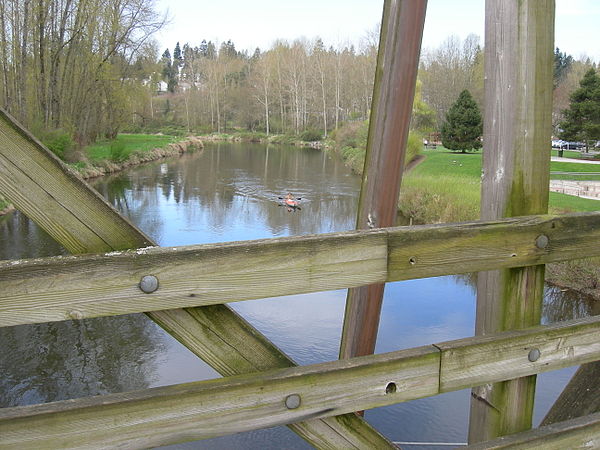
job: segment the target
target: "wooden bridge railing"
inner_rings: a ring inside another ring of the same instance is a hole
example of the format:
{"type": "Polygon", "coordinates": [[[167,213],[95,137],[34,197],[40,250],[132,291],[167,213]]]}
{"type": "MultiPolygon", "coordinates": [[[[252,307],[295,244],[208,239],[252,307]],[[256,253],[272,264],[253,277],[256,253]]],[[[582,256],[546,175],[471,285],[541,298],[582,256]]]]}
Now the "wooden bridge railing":
{"type": "Polygon", "coordinates": [[[69,448],[103,446],[151,447],[184,440],[203,439],[249,430],[349,413],[357,409],[367,409],[430,396],[475,386],[543,372],[600,359],[600,316],[585,319],[482,337],[468,338],[400,351],[287,369],[275,370],[235,377],[176,385],[138,391],[0,410],[0,443],[17,448],[69,448]]]}
{"type": "MultiPolygon", "coordinates": [[[[550,262],[598,255],[599,213],[560,216],[534,215],[545,211],[547,156],[542,151],[549,135],[546,115],[551,84],[553,0],[542,2],[489,2],[486,42],[486,74],[499,74],[497,102],[489,102],[487,140],[494,145],[494,135],[507,143],[486,149],[487,155],[500,155],[497,170],[486,169],[487,178],[504,174],[501,190],[491,182],[484,183],[500,211],[486,218],[513,215],[526,217],[451,225],[385,229],[327,235],[167,249],[149,248],[155,244],[67,169],[9,116],[0,111],[0,193],[74,254],[95,253],[90,255],[0,263],[0,326],[101,316],[143,311],[195,353],[228,378],[140,391],[0,410],[0,447],[27,448],[125,445],[131,447],[144,447],[210,437],[284,423],[317,448],[394,448],[392,444],[352,411],[390,404],[472,386],[497,382],[600,359],[600,319],[592,318],[477,337],[396,352],[297,368],[293,361],[223,303],[270,296],[351,287],[404,279],[486,270],[536,266],[550,262]],[[495,198],[500,191],[508,194],[510,208],[495,198]],[[274,273],[289,272],[285,285],[274,273]],[[520,70],[517,82],[511,78],[517,66],[520,70]],[[505,147],[519,152],[509,158],[505,147]],[[522,62],[514,65],[508,54],[522,62]],[[489,36],[501,39],[497,46],[489,36]]],[[[488,444],[496,449],[511,441],[522,448],[535,448],[541,442],[567,447],[600,440],[600,418],[594,415],[488,444]]],[[[537,308],[539,301],[527,289],[541,284],[543,269],[537,268],[533,277],[521,277],[523,298],[537,308]]],[[[488,433],[498,427],[486,418],[488,433]]],[[[509,416],[507,408],[497,418],[509,416]]]]}
{"type": "Polygon", "coordinates": [[[210,305],[270,297],[339,289],[375,283],[534,265],[600,255],[600,212],[552,216],[532,216],[481,222],[392,228],[240,242],[165,248],[153,247],[95,255],[50,257],[41,259],[0,262],[0,326],[45,322],[210,305]]]}
{"type": "MultiPolygon", "coordinates": [[[[6,409],[0,411],[0,446],[20,448],[123,445],[142,447],[204,438],[279,424],[292,424],[291,428],[319,448],[385,448],[393,445],[350,411],[375,407],[600,359],[600,319],[595,318],[451,342],[391,353],[290,369],[294,363],[222,303],[269,296],[342,288],[361,284],[537,264],[599,255],[600,212],[555,216],[535,216],[459,224],[394,228],[246,242],[170,248],[147,247],[149,240],[124,220],[121,225],[145,248],[132,251],[0,262],[0,326],[146,311],[189,348],[225,375],[243,374],[236,377],[128,393],[6,409]],[[146,294],[140,290],[140,280],[148,274],[158,279],[157,290],[146,294]],[[271,274],[289,271],[298,282],[289,285],[271,274]]],[[[62,243],[85,242],[86,236],[119,214],[67,170],[23,130],[5,117],[0,123],[0,180],[0,193],[24,211],[43,214],[38,223],[47,230],[58,229],[54,236],[62,243]],[[63,211],[94,211],[84,233],[62,225],[62,217],[52,214],[58,208],[63,211]],[[44,195],[20,196],[11,185],[17,178],[27,192],[34,184],[44,195]],[[62,185],[75,184],[77,195],[55,195],[62,185]],[[4,177],[9,166],[12,179],[4,177]],[[6,142],[15,147],[7,152],[6,142]]],[[[105,251],[131,244],[118,245],[127,231],[105,235],[92,251],[105,251]]],[[[587,426],[597,430],[596,421],[587,426]]]]}

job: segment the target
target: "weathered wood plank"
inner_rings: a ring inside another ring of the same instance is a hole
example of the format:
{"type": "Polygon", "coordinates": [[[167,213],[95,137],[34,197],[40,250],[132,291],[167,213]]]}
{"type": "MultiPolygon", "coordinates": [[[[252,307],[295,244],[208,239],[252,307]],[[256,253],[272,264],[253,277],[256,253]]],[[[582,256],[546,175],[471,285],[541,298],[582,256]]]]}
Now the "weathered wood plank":
{"type": "Polygon", "coordinates": [[[123,249],[150,245],[150,239],[137,229],[126,219],[118,214],[111,205],[89,188],[86,183],[78,178],[57,158],[45,149],[39,141],[19,125],[4,111],[0,108],[0,190],[0,194],[42,227],[52,237],[73,253],[108,251],[112,249],[123,249]]]}
{"type": "Polygon", "coordinates": [[[569,214],[558,216],[544,215],[479,221],[466,223],[404,227],[389,229],[389,269],[388,281],[410,279],[533,265],[580,258],[599,254],[600,250],[595,243],[600,237],[600,216],[598,212],[569,214]],[[546,246],[541,248],[535,243],[540,236],[547,238],[546,246]]]}
{"type": "MultiPolygon", "coordinates": [[[[547,213],[550,156],[548,144],[551,134],[555,0],[487,0],[486,4],[485,27],[485,90],[484,139],[481,218],[487,219],[547,213]]],[[[544,277],[544,266],[479,273],[476,321],[476,334],[485,334],[535,325],[540,322],[544,277]]],[[[535,377],[517,380],[490,387],[474,388],[471,406],[469,442],[485,441],[501,435],[522,431],[531,428],[535,388],[535,377]]]]}
{"type": "Polygon", "coordinates": [[[349,412],[358,404],[368,408],[435,394],[438,388],[439,352],[430,346],[398,352],[394,360],[388,355],[376,355],[367,359],[328,363],[273,371],[112,395],[0,410],[0,445],[10,448],[48,448],[111,447],[125,444],[131,448],[151,447],[187,440],[208,438],[244,431],[349,412]],[[291,395],[300,396],[299,407],[287,408],[286,401],[293,407],[291,395]],[[396,392],[392,393],[388,386],[392,379],[396,384],[396,392]]]}
{"type": "MultiPolygon", "coordinates": [[[[260,334],[242,318],[237,316],[234,311],[225,308],[221,305],[198,308],[158,311],[153,313],[153,319],[172,335],[224,376],[255,372],[269,369],[291,367],[296,364],[260,334]],[[228,347],[227,356],[220,355],[224,347],[228,347]]],[[[342,448],[390,448],[394,446],[357,415],[351,413],[341,415],[304,421],[288,425],[291,429],[317,448],[336,450],[342,448]]]]}
{"type": "Polygon", "coordinates": [[[539,373],[600,358],[600,317],[592,317],[553,325],[504,333],[494,336],[476,337],[406,350],[301,367],[275,370],[227,378],[111,395],[0,410],[0,446],[19,448],[105,446],[149,447],[187,440],[208,438],[248,430],[391,404],[429,396],[478,383],[509,379],[517,375],[539,373]],[[531,363],[526,356],[530,347],[541,349],[540,359],[531,363]],[[289,396],[299,395],[299,404],[296,408],[289,396]]]}
{"type": "MultiPolygon", "coordinates": [[[[8,115],[0,111],[0,189],[10,193],[7,198],[65,247],[74,253],[108,251],[152,245],[152,241],[121,216],[100,196],[79,179],[68,172],[65,166],[8,115]],[[89,213],[90,221],[82,225],[77,217],[81,209],[89,213]],[[19,189],[13,189],[15,180],[19,189]],[[15,150],[5,154],[7,148],[15,150]],[[23,197],[22,192],[30,193],[23,197]]],[[[178,339],[195,353],[204,357],[222,373],[245,373],[268,367],[282,367],[282,361],[292,364],[288,358],[257,331],[239,317],[225,305],[218,305],[205,312],[204,308],[195,308],[187,310],[161,310],[147,313],[150,318],[160,323],[169,320],[179,333],[178,339]],[[212,336],[202,347],[202,351],[198,351],[198,336],[194,335],[201,328],[212,336]]],[[[364,421],[352,414],[294,424],[293,429],[317,448],[393,448],[392,444],[364,421]]],[[[70,308],[69,317],[78,318],[83,317],[82,311],[70,308]]]]}
{"type": "Polygon", "coordinates": [[[341,288],[377,281],[392,281],[467,272],[490,268],[523,266],[600,254],[600,213],[583,213],[564,216],[532,216],[485,222],[397,228],[219,244],[166,248],[149,248],[117,253],[0,262],[0,326],[149,311],[220,303],[272,296],[341,288]],[[155,275],[159,281],[158,291],[144,294],[137,286],[144,275],[155,275]],[[536,239],[542,235],[548,238],[548,246],[541,248],[536,247],[536,239]]]}
{"type": "Polygon", "coordinates": [[[578,369],[542,421],[541,426],[547,425],[572,419],[594,413],[600,413],[600,360],[595,362],[583,365],[578,369]]]}
{"type": "Polygon", "coordinates": [[[575,356],[580,364],[597,360],[600,353],[600,317],[591,317],[581,320],[564,322],[547,326],[544,339],[529,329],[511,331],[495,335],[482,336],[475,338],[477,345],[473,345],[473,338],[469,338],[435,345],[442,351],[440,387],[441,392],[452,391],[482,384],[530,375],[544,371],[551,366],[553,370],[573,365],[571,360],[575,356]]]}
{"type": "Polygon", "coordinates": [[[502,437],[489,441],[465,447],[470,450],[517,449],[522,450],[535,449],[554,450],[577,449],[593,449],[600,448],[600,412],[586,416],[545,426],[525,432],[502,437]]]}
{"type": "Polygon", "coordinates": [[[51,267],[44,263],[48,260],[34,260],[17,264],[13,262],[2,262],[2,292],[0,296],[0,325],[13,325],[21,322],[25,316],[32,316],[33,321],[50,321],[215,304],[240,300],[310,292],[354,286],[385,280],[387,272],[387,237],[385,231],[376,231],[363,235],[331,235],[327,238],[316,236],[255,241],[249,244],[241,243],[215,244],[191,247],[151,248],[121,253],[115,252],[102,256],[60,257],[51,258],[51,267]],[[142,277],[149,275],[158,278],[158,291],[150,294],[144,293],[138,286],[142,277]]]}
{"type": "MultiPolygon", "coordinates": [[[[357,217],[357,229],[364,229],[393,226],[396,218],[398,198],[401,182],[412,110],[426,10],[427,0],[397,1],[386,0],[385,4],[380,37],[366,152],[357,217]]],[[[372,354],[375,347],[384,288],[383,284],[352,288],[348,290],[340,350],[340,358],[372,354]]]]}

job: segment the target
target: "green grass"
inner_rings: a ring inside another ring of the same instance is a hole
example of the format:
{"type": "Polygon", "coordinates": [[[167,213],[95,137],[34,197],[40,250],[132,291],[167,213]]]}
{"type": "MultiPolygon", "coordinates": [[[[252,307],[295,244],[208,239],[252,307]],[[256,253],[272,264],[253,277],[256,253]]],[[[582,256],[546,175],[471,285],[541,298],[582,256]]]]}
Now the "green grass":
{"type": "MultiPolygon", "coordinates": [[[[564,150],[563,153],[563,157],[568,158],[572,158],[577,159],[581,158],[581,152],[577,151],[568,150],[564,150]]],[[[551,151],[551,156],[553,157],[557,157],[559,156],[558,151],[559,150],[553,149],[551,151]]]]}
{"type": "MultiPolygon", "coordinates": [[[[426,159],[403,178],[400,203],[400,209],[403,214],[421,223],[444,222],[454,222],[478,219],[479,215],[481,170],[482,158],[481,152],[473,153],[454,153],[439,147],[435,150],[424,150],[426,159]]],[[[593,211],[600,210],[600,201],[580,198],[557,193],[550,193],[550,211],[554,213],[572,211],[593,211]]],[[[551,171],[588,172],[599,172],[599,165],[551,162],[551,171]]],[[[577,179],[575,176],[568,179],[577,179]]]]}
{"type": "Polygon", "coordinates": [[[173,136],[163,135],[141,134],[119,134],[115,140],[110,140],[100,141],[83,149],[91,162],[97,162],[103,160],[111,160],[111,145],[113,148],[113,156],[114,154],[114,149],[118,148],[121,158],[125,159],[135,151],[147,151],[164,147],[170,143],[174,142],[177,138],[173,136]]]}

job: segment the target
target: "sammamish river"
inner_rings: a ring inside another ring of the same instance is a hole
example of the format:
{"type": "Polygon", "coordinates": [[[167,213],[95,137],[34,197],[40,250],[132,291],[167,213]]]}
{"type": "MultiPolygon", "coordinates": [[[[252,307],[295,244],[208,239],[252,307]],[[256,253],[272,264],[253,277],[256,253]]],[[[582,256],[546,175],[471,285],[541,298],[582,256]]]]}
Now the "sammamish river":
{"type": "MultiPolygon", "coordinates": [[[[205,151],[142,166],[91,183],[124,215],[162,246],[171,246],[350,230],[354,228],[360,181],[340,161],[319,150],[256,144],[207,144],[205,151]],[[301,210],[289,210],[277,199],[289,191],[301,199],[301,210]]],[[[218,377],[217,373],[143,315],[128,316],[0,328],[0,408],[139,389],[218,377]]],[[[472,336],[474,328],[475,294],[469,275],[387,283],[376,350],[380,353],[472,336]]],[[[345,301],[345,290],[237,303],[230,305],[301,365],[337,359],[345,301]]],[[[470,392],[466,390],[368,411],[364,418],[390,439],[399,442],[466,443],[470,392]]],[[[66,252],[19,212],[0,219],[0,260],[54,255],[66,252]]],[[[285,426],[174,446],[170,448],[254,449],[311,448],[285,426]]],[[[545,323],[592,315],[592,302],[582,296],[547,287],[543,313],[545,323]]],[[[534,423],[538,424],[576,369],[570,368],[538,376],[534,423]]],[[[434,445],[403,445],[403,448],[442,448],[434,445]]]]}

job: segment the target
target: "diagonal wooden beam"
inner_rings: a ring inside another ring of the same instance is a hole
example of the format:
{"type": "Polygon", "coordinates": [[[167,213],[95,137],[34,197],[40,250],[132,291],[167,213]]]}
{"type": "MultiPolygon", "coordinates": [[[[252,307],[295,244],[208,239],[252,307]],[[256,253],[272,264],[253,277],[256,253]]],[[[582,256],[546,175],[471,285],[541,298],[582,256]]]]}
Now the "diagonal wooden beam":
{"type": "MultiPolygon", "coordinates": [[[[395,223],[400,185],[406,150],[416,82],[427,0],[385,0],[381,31],[365,161],[357,218],[357,229],[391,227],[395,223]]],[[[384,284],[371,284],[348,290],[340,351],[340,359],[374,353],[384,288],[384,284]]]]}
{"type": "MultiPolygon", "coordinates": [[[[0,194],[33,220],[51,236],[73,253],[101,252],[151,246],[156,244],[118,213],[112,206],[75,175],[34,137],[4,111],[0,109],[0,194]]],[[[256,330],[224,304],[213,307],[160,311],[147,313],[151,319],[166,326],[180,342],[211,365],[223,375],[242,374],[268,368],[290,367],[296,364],[256,330]]],[[[290,427],[317,448],[395,448],[392,444],[364,421],[352,413],[327,419],[304,421],[290,427]]]]}

